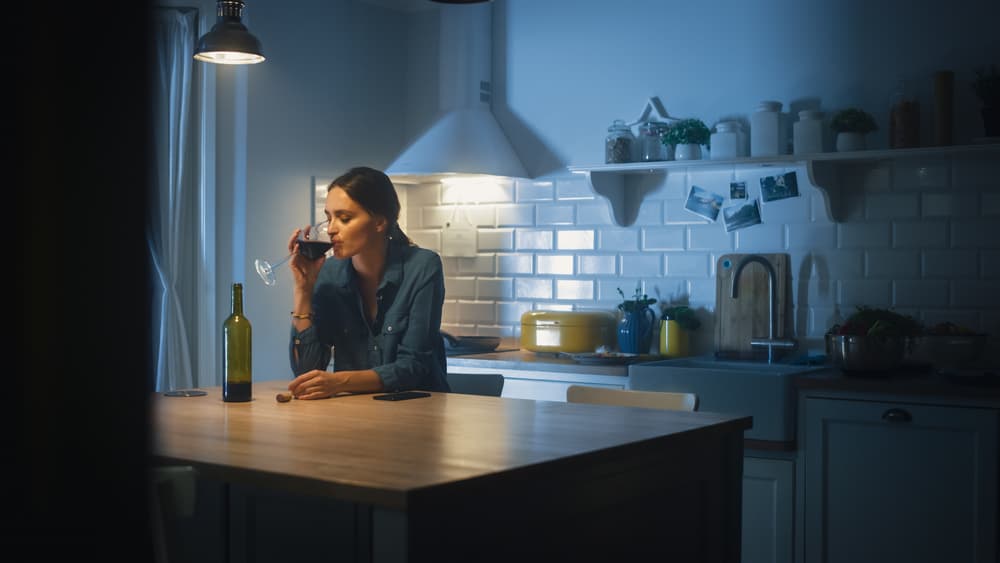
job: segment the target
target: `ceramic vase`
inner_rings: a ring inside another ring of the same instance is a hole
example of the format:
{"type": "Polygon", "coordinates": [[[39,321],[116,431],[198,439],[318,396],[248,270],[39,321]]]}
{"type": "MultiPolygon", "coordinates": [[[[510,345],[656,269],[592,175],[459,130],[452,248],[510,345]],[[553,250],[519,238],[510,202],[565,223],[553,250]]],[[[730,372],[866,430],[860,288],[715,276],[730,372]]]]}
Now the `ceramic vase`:
{"type": "Polygon", "coordinates": [[[619,351],[623,353],[639,354],[648,353],[652,342],[652,330],[655,319],[655,315],[651,309],[645,308],[639,311],[626,311],[619,324],[618,331],[618,337],[619,351]]]}
{"type": "Polygon", "coordinates": [[[675,146],[674,156],[674,160],[700,160],[702,157],[701,150],[701,146],[697,144],[679,144],[675,146]]]}
{"type": "Polygon", "coordinates": [[[838,132],[836,139],[836,148],[838,152],[842,152],[861,151],[866,149],[866,143],[865,134],[856,132],[838,132]]]}

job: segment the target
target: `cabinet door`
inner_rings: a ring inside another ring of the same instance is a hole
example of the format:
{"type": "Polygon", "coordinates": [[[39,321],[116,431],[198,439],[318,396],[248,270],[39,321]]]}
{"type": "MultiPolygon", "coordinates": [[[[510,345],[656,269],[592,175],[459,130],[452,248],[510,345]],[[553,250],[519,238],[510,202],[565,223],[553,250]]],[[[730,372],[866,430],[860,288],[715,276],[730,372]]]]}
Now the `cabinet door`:
{"type": "Polygon", "coordinates": [[[997,468],[998,410],[992,409],[951,407],[882,402],[808,398],[804,402],[804,550],[807,562],[850,563],[868,561],[940,562],[945,561],[995,563],[997,554],[997,468]]]}
{"type": "Polygon", "coordinates": [[[741,560],[745,563],[791,563],[793,559],[794,536],[793,523],[794,481],[794,460],[756,458],[748,456],[744,458],[741,560]]]}

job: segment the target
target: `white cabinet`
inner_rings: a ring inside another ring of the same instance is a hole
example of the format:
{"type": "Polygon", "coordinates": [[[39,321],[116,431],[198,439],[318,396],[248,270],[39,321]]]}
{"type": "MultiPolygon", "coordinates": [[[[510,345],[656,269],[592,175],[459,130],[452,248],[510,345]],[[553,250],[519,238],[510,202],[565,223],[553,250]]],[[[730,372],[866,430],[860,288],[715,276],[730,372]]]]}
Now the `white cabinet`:
{"type": "Polygon", "coordinates": [[[803,489],[803,550],[805,563],[852,563],[870,561],[995,563],[997,559],[998,466],[997,461],[999,409],[950,405],[806,396],[801,403],[800,455],[803,489]]]}
{"type": "Polygon", "coordinates": [[[782,457],[758,457],[766,454],[747,451],[744,458],[741,559],[743,563],[792,563],[794,556],[794,492],[795,467],[794,452],[786,454],[782,457]]]}

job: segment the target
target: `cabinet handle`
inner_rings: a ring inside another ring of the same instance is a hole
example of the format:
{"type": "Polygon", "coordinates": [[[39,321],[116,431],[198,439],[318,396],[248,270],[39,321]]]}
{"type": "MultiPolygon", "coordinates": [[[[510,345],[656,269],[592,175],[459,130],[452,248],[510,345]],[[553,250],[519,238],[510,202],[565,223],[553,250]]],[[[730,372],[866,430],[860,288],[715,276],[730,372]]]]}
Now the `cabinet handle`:
{"type": "Polygon", "coordinates": [[[892,408],[885,411],[882,416],[882,419],[888,422],[908,422],[912,420],[911,414],[906,410],[898,408],[892,408]]]}

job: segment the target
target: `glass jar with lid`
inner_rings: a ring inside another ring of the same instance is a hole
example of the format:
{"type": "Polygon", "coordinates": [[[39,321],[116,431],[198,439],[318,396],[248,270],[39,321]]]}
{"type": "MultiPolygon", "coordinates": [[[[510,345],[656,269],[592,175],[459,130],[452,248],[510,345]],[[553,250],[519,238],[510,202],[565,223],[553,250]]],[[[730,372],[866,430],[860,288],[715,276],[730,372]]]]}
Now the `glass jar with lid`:
{"type": "Polygon", "coordinates": [[[743,157],[743,141],[742,128],[740,123],[736,121],[721,121],[715,125],[715,130],[710,137],[710,159],[733,159],[743,157]]]}
{"type": "Polygon", "coordinates": [[[760,102],[756,110],[751,116],[751,134],[750,153],[752,157],[765,156],[773,156],[784,154],[787,142],[787,138],[783,126],[781,112],[782,102],[768,100],[760,102]]]}
{"type": "Polygon", "coordinates": [[[660,122],[643,122],[639,127],[638,146],[639,144],[639,161],[662,161],[667,160],[667,154],[666,147],[662,141],[662,135],[665,131],[667,124],[660,122]]]}
{"type": "Polygon", "coordinates": [[[622,120],[614,120],[612,124],[608,129],[608,134],[605,140],[605,162],[609,164],[614,163],[626,163],[634,161],[636,139],[629,126],[622,120]]]}

